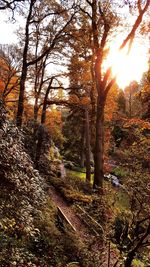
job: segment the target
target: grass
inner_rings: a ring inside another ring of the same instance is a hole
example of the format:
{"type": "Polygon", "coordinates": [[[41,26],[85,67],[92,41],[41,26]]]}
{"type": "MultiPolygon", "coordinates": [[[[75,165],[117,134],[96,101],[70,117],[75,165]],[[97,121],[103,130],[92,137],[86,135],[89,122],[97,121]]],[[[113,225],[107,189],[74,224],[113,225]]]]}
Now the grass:
{"type": "MultiPolygon", "coordinates": [[[[86,173],[73,170],[68,170],[67,168],[66,172],[68,177],[69,176],[80,178],[80,179],[85,181],[86,177],[86,173]]],[[[93,184],[94,175],[92,173],[91,176],[91,184],[93,184]]]]}
{"type": "Polygon", "coordinates": [[[83,180],[85,180],[86,174],[86,173],[75,171],[66,169],[68,170],[65,172],[67,172],[67,176],[72,176],[77,177],[83,180]]]}

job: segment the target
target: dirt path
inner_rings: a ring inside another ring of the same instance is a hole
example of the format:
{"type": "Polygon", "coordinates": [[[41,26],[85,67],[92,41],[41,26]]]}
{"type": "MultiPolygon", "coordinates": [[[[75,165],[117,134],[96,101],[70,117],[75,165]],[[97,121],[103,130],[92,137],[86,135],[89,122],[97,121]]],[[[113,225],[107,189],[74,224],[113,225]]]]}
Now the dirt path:
{"type": "MultiPolygon", "coordinates": [[[[82,241],[88,244],[90,253],[94,254],[93,255],[93,257],[98,257],[97,259],[100,264],[100,265],[95,264],[93,263],[92,267],[104,267],[108,266],[108,250],[106,246],[105,249],[100,238],[95,236],[90,232],[88,228],[84,223],[85,222],[81,221],[77,214],[74,211],[71,206],[66,203],[63,199],[56,191],[53,186],[50,186],[49,189],[49,194],[51,198],[56,207],[60,207],[64,214],[71,223],[76,233],[82,241]],[[101,252],[103,252],[105,250],[106,253],[102,256],[101,252]]],[[[112,258],[115,256],[113,255],[110,257],[112,258]]]]}
{"type": "MultiPolygon", "coordinates": [[[[100,265],[98,265],[93,262],[92,266],[97,267],[104,267],[108,266],[108,244],[106,245],[102,244],[102,242],[101,238],[94,236],[88,229],[87,225],[85,225],[83,221],[81,221],[77,214],[75,212],[70,205],[68,205],[58,193],[53,186],[50,186],[48,191],[51,198],[56,207],[60,207],[64,214],[71,223],[76,233],[81,239],[84,243],[85,242],[89,244],[89,250],[91,254],[95,258],[96,256],[97,260],[96,262],[99,262],[100,265]],[[101,254],[101,252],[105,252],[106,253],[101,254]]],[[[114,262],[116,262],[117,256],[112,250],[110,253],[111,266],[113,266],[114,262]]]]}
{"type": "Polygon", "coordinates": [[[52,185],[49,189],[49,193],[51,198],[55,205],[57,207],[61,208],[61,209],[66,217],[70,222],[75,230],[76,233],[83,239],[84,239],[88,238],[90,234],[86,226],[85,225],[76,214],[74,211],[71,206],[66,203],[61,196],[60,197],[52,185]]]}

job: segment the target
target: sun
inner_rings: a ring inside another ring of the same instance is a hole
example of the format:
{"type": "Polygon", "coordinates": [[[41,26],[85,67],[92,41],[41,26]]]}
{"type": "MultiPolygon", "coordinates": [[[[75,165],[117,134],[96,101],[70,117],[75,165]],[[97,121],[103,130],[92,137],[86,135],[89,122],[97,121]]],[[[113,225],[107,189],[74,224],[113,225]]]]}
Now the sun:
{"type": "Polygon", "coordinates": [[[146,47],[135,43],[132,48],[129,54],[128,55],[127,50],[118,51],[114,48],[110,50],[110,52],[106,61],[106,65],[112,67],[112,74],[116,76],[116,80],[119,87],[123,89],[130,84],[131,81],[135,80],[139,83],[141,79],[144,72],[148,70],[148,57],[146,51],[146,47]]]}

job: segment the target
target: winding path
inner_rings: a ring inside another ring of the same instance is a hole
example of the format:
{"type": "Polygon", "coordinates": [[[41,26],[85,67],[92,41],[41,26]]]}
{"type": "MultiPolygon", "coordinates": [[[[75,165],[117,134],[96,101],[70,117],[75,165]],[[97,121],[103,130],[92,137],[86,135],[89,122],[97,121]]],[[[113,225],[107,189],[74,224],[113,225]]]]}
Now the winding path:
{"type": "Polygon", "coordinates": [[[86,239],[90,236],[88,235],[92,236],[91,235],[89,232],[89,231],[86,226],[80,219],[76,214],[70,205],[67,204],[63,199],[56,191],[52,185],[49,189],[49,193],[52,200],[56,207],[62,208],[61,209],[66,217],[70,221],[72,225],[75,230],[76,234],[81,238],[84,239],[86,239]]]}
{"type": "MultiPolygon", "coordinates": [[[[100,265],[94,264],[94,261],[92,266],[95,267],[106,267],[111,265],[108,265],[108,248],[105,243],[105,247],[103,246],[101,238],[94,236],[85,224],[78,216],[70,205],[68,205],[58,193],[53,186],[50,186],[48,191],[51,198],[55,206],[60,208],[63,212],[65,216],[70,222],[75,230],[76,233],[82,241],[88,244],[89,244],[89,249],[90,253],[92,253],[94,258],[98,256],[100,265]],[[102,254],[101,253],[97,252],[102,252],[102,254]]],[[[116,262],[117,256],[113,251],[110,251],[110,258],[111,264],[115,264],[113,263],[116,262]]]]}

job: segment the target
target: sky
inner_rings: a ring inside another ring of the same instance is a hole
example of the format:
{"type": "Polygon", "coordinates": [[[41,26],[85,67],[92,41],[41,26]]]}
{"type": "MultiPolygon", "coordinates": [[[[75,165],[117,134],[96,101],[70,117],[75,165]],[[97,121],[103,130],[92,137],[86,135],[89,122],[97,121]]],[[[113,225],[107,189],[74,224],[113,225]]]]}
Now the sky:
{"type": "Polygon", "coordinates": [[[142,77],[144,71],[145,73],[148,69],[148,64],[149,54],[148,56],[149,48],[149,43],[148,38],[144,40],[144,38],[140,40],[135,38],[135,41],[134,41],[131,49],[129,55],[128,52],[128,47],[127,47],[119,52],[119,47],[121,43],[120,41],[122,38],[115,43],[116,44],[111,45],[110,53],[109,53],[106,65],[112,67],[112,72],[115,77],[116,74],[117,78],[117,82],[119,86],[123,89],[130,84],[131,81],[135,80],[139,83],[142,77]]]}
{"type": "MultiPolygon", "coordinates": [[[[128,57],[127,55],[127,51],[123,50],[122,52],[118,52],[118,48],[121,43],[121,40],[123,40],[123,36],[120,34],[118,38],[117,37],[111,46],[111,47],[109,56],[106,62],[107,67],[108,66],[112,66],[112,71],[114,75],[117,75],[117,82],[120,88],[124,89],[127,85],[128,86],[131,81],[135,80],[139,82],[141,80],[143,73],[144,72],[148,70],[148,47],[149,43],[148,39],[143,39],[146,37],[140,39],[136,38],[134,42],[130,53],[128,57]]],[[[1,12],[0,17],[0,44],[6,44],[17,43],[17,37],[15,33],[16,29],[22,24],[21,20],[17,20],[14,23],[7,21],[7,14],[1,12]]]]}
{"type": "Polygon", "coordinates": [[[0,17],[0,44],[4,44],[17,43],[17,40],[15,32],[17,27],[19,27],[19,23],[18,22],[14,23],[7,21],[7,15],[5,15],[1,10],[0,17]]]}

